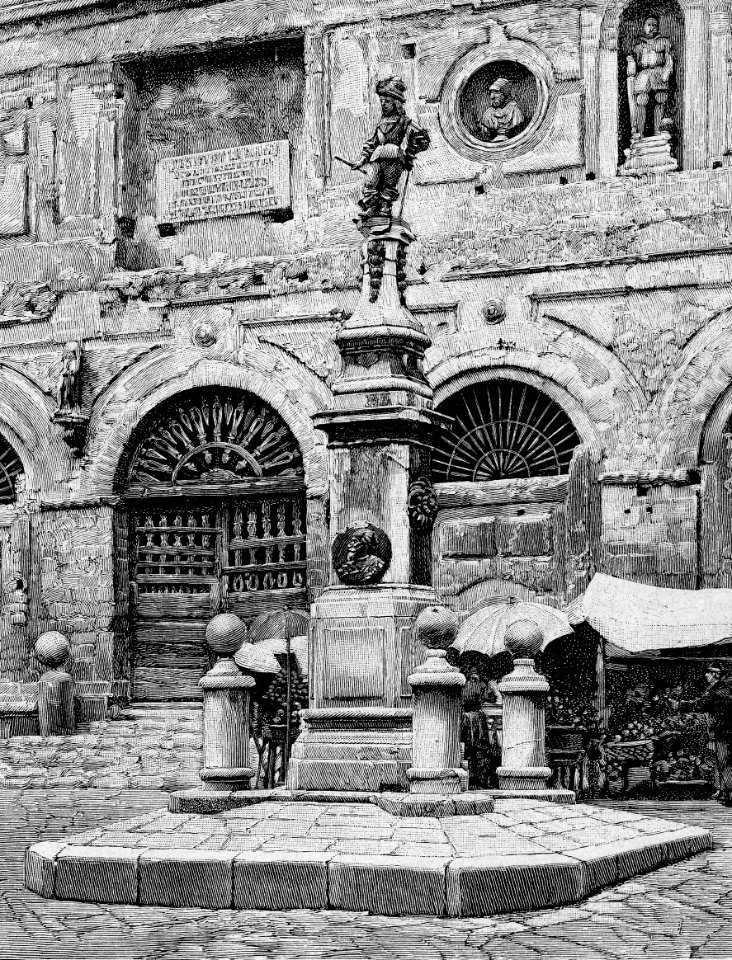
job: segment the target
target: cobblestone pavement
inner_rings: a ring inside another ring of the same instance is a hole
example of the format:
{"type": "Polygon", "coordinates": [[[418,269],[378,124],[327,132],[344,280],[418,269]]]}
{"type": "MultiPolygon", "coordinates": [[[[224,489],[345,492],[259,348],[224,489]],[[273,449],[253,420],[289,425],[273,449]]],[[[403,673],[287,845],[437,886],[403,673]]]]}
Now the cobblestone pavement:
{"type": "Polygon", "coordinates": [[[335,960],[430,960],[460,958],[467,960],[534,960],[539,957],[560,960],[685,960],[689,958],[732,958],[732,812],[712,803],[656,805],[642,802],[624,805],[623,809],[712,829],[716,849],[613,888],[572,907],[484,919],[388,918],[350,913],[297,911],[288,913],[108,906],[42,900],[23,887],[23,850],[38,839],[56,839],[99,827],[121,818],[143,815],[164,806],[167,796],[158,792],[106,790],[0,791],[0,958],[10,960],[68,958],[131,960],[265,960],[294,957],[335,960]]]}

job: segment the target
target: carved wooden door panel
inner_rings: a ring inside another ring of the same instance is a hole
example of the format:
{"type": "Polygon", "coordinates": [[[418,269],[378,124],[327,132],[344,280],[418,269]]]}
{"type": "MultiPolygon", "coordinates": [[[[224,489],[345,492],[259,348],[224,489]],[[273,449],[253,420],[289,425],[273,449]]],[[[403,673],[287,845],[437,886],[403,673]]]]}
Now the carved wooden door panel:
{"type": "Polygon", "coordinates": [[[223,534],[220,519],[220,508],[213,504],[169,505],[155,503],[152,507],[136,509],[132,515],[133,564],[132,569],[133,615],[132,681],[134,698],[144,700],[192,700],[201,698],[198,682],[209,667],[209,658],[205,644],[205,625],[220,607],[220,553],[223,534]]]}
{"type": "Polygon", "coordinates": [[[252,497],[233,501],[227,509],[223,550],[223,577],[222,586],[227,608],[248,622],[263,612],[285,609],[307,609],[306,574],[305,499],[302,494],[278,497],[252,497]]]}

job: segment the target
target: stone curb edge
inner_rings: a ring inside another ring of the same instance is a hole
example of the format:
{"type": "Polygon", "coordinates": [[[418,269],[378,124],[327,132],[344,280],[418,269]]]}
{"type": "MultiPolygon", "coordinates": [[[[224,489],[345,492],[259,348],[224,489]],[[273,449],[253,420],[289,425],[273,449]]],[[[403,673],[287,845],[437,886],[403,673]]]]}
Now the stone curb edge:
{"type": "Polygon", "coordinates": [[[574,850],[571,854],[535,854],[469,858],[409,857],[275,851],[253,852],[77,846],[71,841],[44,841],[27,849],[25,859],[25,886],[43,897],[91,902],[192,907],[215,909],[337,909],[386,915],[485,916],[515,911],[534,910],[577,902],[608,886],[712,848],[711,833],[700,828],[687,828],[574,850]]]}

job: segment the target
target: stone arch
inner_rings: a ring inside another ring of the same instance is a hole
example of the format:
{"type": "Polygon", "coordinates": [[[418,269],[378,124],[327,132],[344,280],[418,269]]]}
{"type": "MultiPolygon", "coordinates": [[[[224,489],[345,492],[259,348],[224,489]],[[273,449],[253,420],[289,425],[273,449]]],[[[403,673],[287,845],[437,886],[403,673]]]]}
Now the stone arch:
{"type": "Polygon", "coordinates": [[[717,422],[716,418],[724,416],[725,403],[732,403],[732,396],[729,392],[732,381],[732,308],[728,308],[715,316],[689,340],[681,354],[673,377],[659,402],[658,422],[661,426],[659,436],[659,449],[664,467],[679,466],[691,468],[706,460],[705,447],[707,443],[712,444],[712,424],[717,422]]]}
{"type": "Polygon", "coordinates": [[[618,359],[588,338],[557,324],[559,336],[555,336],[546,351],[534,352],[512,349],[499,353],[494,346],[476,344],[462,352],[431,349],[427,355],[432,362],[427,374],[434,389],[437,404],[474,378],[524,376],[537,388],[543,390],[566,410],[572,419],[584,443],[597,452],[603,447],[613,448],[615,440],[615,432],[625,419],[640,416],[648,405],[642,389],[618,359]]]}
{"type": "Polygon", "coordinates": [[[30,378],[8,365],[0,364],[0,433],[17,454],[23,466],[26,490],[42,495],[52,492],[58,485],[58,466],[70,467],[70,453],[62,438],[59,429],[51,422],[52,410],[51,402],[30,378]]]}
{"type": "Polygon", "coordinates": [[[279,365],[278,372],[223,361],[191,356],[191,350],[156,351],[139,360],[115,379],[95,405],[90,427],[87,452],[90,462],[88,477],[89,492],[111,495],[119,462],[138,423],[156,407],[174,395],[197,387],[216,386],[240,389],[252,394],[271,406],[284,420],[298,443],[303,457],[306,486],[311,493],[323,493],[328,485],[324,452],[325,446],[312,425],[311,415],[327,405],[331,394],[323,383],[299,370],[289,370],[279,365]]]}

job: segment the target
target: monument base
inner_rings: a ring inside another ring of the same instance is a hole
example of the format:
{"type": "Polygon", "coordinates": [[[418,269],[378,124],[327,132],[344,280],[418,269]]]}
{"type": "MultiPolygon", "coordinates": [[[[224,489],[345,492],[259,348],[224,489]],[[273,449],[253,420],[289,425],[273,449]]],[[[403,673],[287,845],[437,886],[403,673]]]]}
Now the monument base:
{"type": "Polygon", "coordinates": [[[633,141],[630,147],[624,151],[626,158],[625,163],[619,168],[619,176],[637,176],[652,173],[666,173],[678,170],[678,161],[672,157],[670,147],[670,134],[665,132],[654,136],[642,138],[633,141]]]}
{"type": "Polygon", "coordinates": [[[378,792],[384,790],[408,790],[406,773],[411,764],[412,730],[412,711],[406,708],[360,708],[312,709],[303,712],[304,730],[294,745],[288,769],[288,788],[293,790],[378,792]]]}
{"type": "Polygon", "coordinates": [[[366,587],[329,586],[314,605],[311,645],[311,708],[303,712],[304,730],[294,745],[288,772],[288,788],[300,790],[353,790],[357,791],[408,790],[407,769],[412,766],[412,720],[410,676],[427,652],[416,638],[414,624],[421,610],[438,602],[432,587],[407,584],[380,584],[366,587]]]}
{"type": "Polygon", "coordinates": [[[498,777],[500,787],[502,791],[546,791],[548,781],[552,774],[552,770],[548,767],[498,767],[496,773],[498,777]]]}

